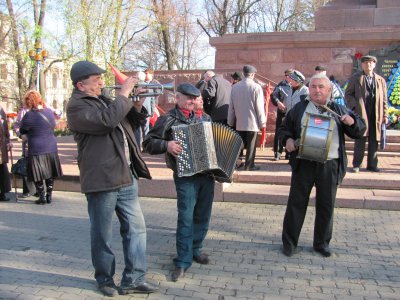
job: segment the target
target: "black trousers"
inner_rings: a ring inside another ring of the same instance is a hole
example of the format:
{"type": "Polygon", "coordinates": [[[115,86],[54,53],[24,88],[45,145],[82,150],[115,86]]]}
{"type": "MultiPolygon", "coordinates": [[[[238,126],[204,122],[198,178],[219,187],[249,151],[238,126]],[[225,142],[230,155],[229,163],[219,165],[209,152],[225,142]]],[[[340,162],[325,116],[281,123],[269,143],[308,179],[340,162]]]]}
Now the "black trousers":
{"type": "Polygon", "coordinates": [[[258,132],[248,131],[238,131],[238,132],[242,139],[246,150],[245,169],[249,168],[254,167],[254,163],[256,154],[256,141],[258,132]]]}
{"type": "Polygon", "coordinates": [[[289,249],[293,249],[297,247],[300,234],[304,221],[309,201],[310,192],[315,184],[316,190],[316,202],[315,207],[316,211],[314,227],[313,247],[318,248],[323,248],[328,247],[332,236],[333,224],[333,215],[337,189],[338,160],[329,160],[324,164],[301,159],[297,168],[292,171],[291,185],[286,212],[284,217],[282,237],[283,245],[289,249]]]}
{"type": "Polygon", "coordinates": [[[378,142],[376,136],[375,126],[369,126],[368,136],[360,138],[355,140],[354,150],[353,163],[352,161],[353,167],[360,167],[364,159],[366,142],[368,139],[367,167],[372,168],[377,168],[378,164],[378,158],[377,154],[378,148],[378,142]]]}
{"type": "Polygon", "coordinates": [[[4,194],[7,193],[11,191],[11,182],[10,175],[8,169],[8,167],[6,163],[2,164],[0,164],[0,194],[4,194]]]}
{"type": "Polygon", "coordinates": [[[283,119],[285,115],[286,114],[278,109],[277,111],[276,124],[275,130],[274,143],[273,150],[275,154],[278,153],[282,154],[283,148],[283,146],[281,142],[279,141],[278,132],[279,127],[282,123],[282,119],[283,119]]]}

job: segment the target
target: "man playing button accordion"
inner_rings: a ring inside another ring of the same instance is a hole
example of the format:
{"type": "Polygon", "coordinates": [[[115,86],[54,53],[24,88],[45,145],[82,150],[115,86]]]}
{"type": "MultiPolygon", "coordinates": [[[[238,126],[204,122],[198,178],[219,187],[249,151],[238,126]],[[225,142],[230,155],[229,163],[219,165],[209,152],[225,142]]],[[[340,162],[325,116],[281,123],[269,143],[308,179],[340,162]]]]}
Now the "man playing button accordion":
{"type": "Polygon", "coordinates": [[[201,264],[208,264],[209,260],[207,255],[201,252],[204,239],[207,233],[211,214],[215,182],[213,176],[206,174],[199,173],[191,176],[183,177],[178,177],[177,163],[176,162],[177,157],[183,150],[181,143],[173,139],[173,134],[172,127],[179,125],[188,125],[206,121],[210,122],[211,118],[206,114],[195,110],[201,100],[199,89],[188,83],[182,83],[177,88],[176,99],[177,103],[176,107],[163,116],[158,119],[155,125],[146,136],[143,142],[144,151],[153,154],[157,154],[166,153],[166,165],[174,171],[174,182],[176,187],[178,216],[176,235],[176,243],[177,257],[173,259],[175,268],[171,277],[172,281],[178,281],[179,278],[183,277],[186,271],[192,264],[193,260],[201,264]]]}
{"type": "Polygon", "coordinates": [[[297,250],[299,237],[305,217],[311,191],[314,185],[316,189],[316,214],[315,218],[313,247],[315,251],[328,258],[331,254],[329,244],[332,236],[333,222],[333,214],[336,196],[337,188],[345,176],[347,164],[347,158],[345,150],[345,134],[354,139],[362,136],[366,129],[365,121],[359,116],[350,111],[346,107],[333,102],[328,102],[331,96],[332,88],[329,78],[322,74],[316,74],[311,78],[309,88],[309,98],[296,104],[287,114],[284,122],[279,129],[279,137],[288,152],[291,152],[290,163],[292,170],[291,184],[286,211],[283,223],[282,239],[283,243],[283,253],[287,256],[292,256],[297,250]],[[298,143],[308,124],[306,122],[311,115],[316,117],[313,125],[321,124],[323,119],[327,117],[333,118],[331,141],[327,149],[327,159],[323,162],[310,159],[299,158],[299,148],[304,147],[298,143]]]}

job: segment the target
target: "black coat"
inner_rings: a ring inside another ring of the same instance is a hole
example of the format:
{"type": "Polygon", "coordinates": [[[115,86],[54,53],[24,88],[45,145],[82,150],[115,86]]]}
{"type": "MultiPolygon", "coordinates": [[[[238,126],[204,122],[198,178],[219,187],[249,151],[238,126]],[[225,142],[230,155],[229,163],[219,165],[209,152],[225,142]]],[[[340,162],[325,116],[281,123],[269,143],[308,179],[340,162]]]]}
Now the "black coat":
{"type": "Polygon", "coordinates": [[[203,90],[202,95],[204,103],[204,108],[206,113],[210,115],[213,121],[222,121],[227,119],[232,87],[231,83],[225,79],[221,76],[215,75],[208,83],[206,88],[203,90]]]}
{"type": "MultiPolygon", "coordinates": [[[[348,161],[345,149],[345,140],[344,133],[351,138],[356,139],[362,137],[366,129],[365,121],[358,115],[349,110],[345,106],[332,102],[330,102],[327,106],[340,115],[348,114],[353,118],[355,122],[352,126],[348,126],[342,123],[337,116],[333,116],[334,119],[338,127],[339,139],[339,166],[337,183],[340,184],[345,176],[348,161]]],[[[284,147],[288,139],[291,138],[294,140],[301,138],[302,123],[301,123],[303,115],[310,100],[306,100],[298,103],[288,112],[284,121],[278,130],[278,135],[284,147]]],[[[291,153],[289,163],[294,171],[299,165],[300,159],[297,158],[298,150],[291,153]]]]}

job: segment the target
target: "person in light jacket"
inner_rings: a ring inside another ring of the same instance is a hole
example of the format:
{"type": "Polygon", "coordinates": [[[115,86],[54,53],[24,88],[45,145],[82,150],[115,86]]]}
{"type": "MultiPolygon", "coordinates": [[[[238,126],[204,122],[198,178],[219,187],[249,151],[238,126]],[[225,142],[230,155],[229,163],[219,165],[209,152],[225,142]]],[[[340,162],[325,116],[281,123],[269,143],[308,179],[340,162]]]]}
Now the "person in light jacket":
{"type": "Polygon", "coordinates": [[[244,79],[232,86],[231,96],[228,113],[228,125],[234,127],[235,127],[242,139],[246,149],[246,156],[244,170],[249,171],[255,171],[261,169],[254,164],[256,153],[256,143],[257,135],[260,130],[261,129],[266,127],[266,117],[264,107],[264,97],[262,89],[260,85],[254,82],[254,77],[257,71],[255,67],[250,65],[245,65],[243,68],[244,79]]]}

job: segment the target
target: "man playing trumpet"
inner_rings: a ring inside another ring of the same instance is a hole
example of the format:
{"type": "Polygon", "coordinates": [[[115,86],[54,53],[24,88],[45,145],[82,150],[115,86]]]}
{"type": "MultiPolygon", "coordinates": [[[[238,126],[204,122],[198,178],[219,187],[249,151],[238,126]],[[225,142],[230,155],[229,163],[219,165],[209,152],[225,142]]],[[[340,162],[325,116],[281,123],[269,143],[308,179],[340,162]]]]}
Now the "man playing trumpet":
{"type": "MultiPolygon", "coordinates": [[[[151,175],[141,155],[141,151],[135,140],[134,131],[147,117],[147,111],[142,107],[144,99],[134,102],[130,99],[130,95],[138,80],[132,77],[127,78],[121,87],[120,93],[114,101],[102,95],[102,90],[105,85],[101,75],[106,72],[93,63],[86,61],[79,61],[72,66],[70,74],[74,87],[67,109],[68,124],[77,144],[81,186],[81,191],[86,195],[91,226],[90,230],[92,262],[95,270],[94,275],[100,291],[106,296],[112,297],[117,295],[119,290],[120,294],[145,293],[151,293],[157,290],[155,286],[147,282],[145,278],[146,270],[146,227],[138,196],[138,181],[139,177],[151,179],[151,175]],[[123,250],[125,266],[119,288],[114,284],[115,264],[115,256],[111,247],[113,216],[115,210],[120,223],[120,232],[123,242],[123,250]]],[[[139,87],[136,92],[141,93],[139,87]]]]}

